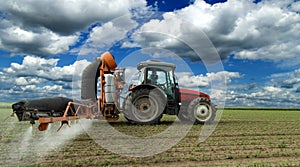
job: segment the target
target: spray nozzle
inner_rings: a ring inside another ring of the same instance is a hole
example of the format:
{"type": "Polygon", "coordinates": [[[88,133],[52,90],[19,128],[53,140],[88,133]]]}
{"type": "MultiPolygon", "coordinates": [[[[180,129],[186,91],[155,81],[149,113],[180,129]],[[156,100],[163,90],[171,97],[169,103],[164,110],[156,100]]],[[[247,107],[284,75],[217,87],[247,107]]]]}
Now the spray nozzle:
{"type": "Polygon", "coordinates": [[[32,125],[36,123],[35,122],[32,118],[30,121],[31,126],[32,125]]]}

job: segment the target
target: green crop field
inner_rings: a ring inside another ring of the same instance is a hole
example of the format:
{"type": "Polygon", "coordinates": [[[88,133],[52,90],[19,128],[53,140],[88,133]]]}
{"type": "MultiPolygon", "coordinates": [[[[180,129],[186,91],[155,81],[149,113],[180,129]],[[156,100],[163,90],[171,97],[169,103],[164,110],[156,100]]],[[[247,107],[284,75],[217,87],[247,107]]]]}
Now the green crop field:
{"type": "MultiPolygon", "coordinates": [[[[36,123],[31,129],[28,122],[18,122],[16,117],[9,117],[12,111],[9,107],[10,103],[0,104],[1,131],[0,150],[1,148],[0,166],[107,166],[212,166],[300,166],[300,110],[287,110],[239,109],[237,108],[224,110],[220,121],[217,127],[210,137],[203,142],[199,142],[199,135],[203,125],[193,125],[191,129],[183,139],[173,146],[165,151],[154,155],[143,157],[130,157],[114,153],[100,146],[98,141],[91,137],[75,123],[71,123],[71,128],[65,126],[62,131],[56,132],[60,124],[53,124],[48,131],[38,132],[36,123]]],[[[161,124],[153,126],[140,126],[128,124],[123,117],[117,122],[109,124],[115,129],[125,134],[139,137],[152,136],[164,130],[170,126],[176,117],[164,117],[161,124]]],[[[98,133],[97,129],[105,125],[97,123],[92,123],[93,132],[98,133]]],[[[102,140],[114,140],[114,138],[104,137],[102,140]]],[[[185,124],[178,123],[176,126],[185,126],[185,124]]]]}

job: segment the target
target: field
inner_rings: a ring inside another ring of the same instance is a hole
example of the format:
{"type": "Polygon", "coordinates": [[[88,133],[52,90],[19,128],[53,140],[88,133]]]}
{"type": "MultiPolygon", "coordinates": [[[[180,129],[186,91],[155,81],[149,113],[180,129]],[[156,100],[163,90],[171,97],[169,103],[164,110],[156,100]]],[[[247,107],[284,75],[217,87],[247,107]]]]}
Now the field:
{"type": "MultiPolygon", "coordinates": [[[[91,122],[91,131],[85,131],[83,125],[76,123],[72,123],[69,129],[66,125],[62,131],[56,132],[60,124],[53,124],[49,130],[44,132],[39,132],[36,125],[30,127],[28,122],[18,122],[15,117],[7,117],[12,113],[8,103],[0,105],[1,131],[0,150],[1,148],[0,166],[112,166],[218,166],[300,166],[300,110],[288,110],[236,109],[228,109],[224,110],[220,121],[214,132],[203,142],[198,141],[203,125],[194,125],[183,139],[167,150],[157,154],[143,157],[136,155],[133,157],[127,156],[130,154],[117,154],[106,149],[100,144],[109,141],[113,144],[116,140],[115,146],[111,144],[111,148],[118,148],[123,151],[124,145],[118,143],[114,136],[110,136],[110,131],[106,130],[105,126],[111,126],[119,132],[142,139],[147,136],[150,137],[163,131],[172,125],[175,118],[170,116],[164,117],[161,124],[153,126],[141,126],[131,125],[123,118],[117,122],[108,124],[101,122],[91,122]]],[[[188,125],[176,121],[176,127],[180,128],[188,125]]],[[[156,146],[163,146],[161,142],[157,142],[156,146]]]]}

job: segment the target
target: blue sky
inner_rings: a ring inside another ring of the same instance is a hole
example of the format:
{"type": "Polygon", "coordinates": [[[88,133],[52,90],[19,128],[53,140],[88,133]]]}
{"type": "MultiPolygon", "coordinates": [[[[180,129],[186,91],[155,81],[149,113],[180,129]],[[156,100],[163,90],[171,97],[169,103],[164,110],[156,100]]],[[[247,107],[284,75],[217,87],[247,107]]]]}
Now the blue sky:
{"type": "Polygon", "coordinates": [[[181,86],[192,89],[199,89],[210,94],[216,101],[226,100],[226,106],[282,107],[295,108],[300,108],[300,8],[300,1],[294,0],[279,1],[275,0],[205,0],[160,1],[128,0],[119,0],[115,1],[101,0],[90,1],[82,0],[67,1],[63,0],[39,1],[15,0],[11,1],[2,1],[0,11],[0,101],[8,101],[12,102],[24,99],[58,96],[77,97],[80,93],[80,79],[81,73],[85,66],[106,51],[112,52],[120,66],[127,67],[129,76],[134,72],[135,64],[145,59],[159,59],[177,64],[177,77],[181,86]],[[216,87],[212,91],[212,83],[217,83],[216,87]]]}

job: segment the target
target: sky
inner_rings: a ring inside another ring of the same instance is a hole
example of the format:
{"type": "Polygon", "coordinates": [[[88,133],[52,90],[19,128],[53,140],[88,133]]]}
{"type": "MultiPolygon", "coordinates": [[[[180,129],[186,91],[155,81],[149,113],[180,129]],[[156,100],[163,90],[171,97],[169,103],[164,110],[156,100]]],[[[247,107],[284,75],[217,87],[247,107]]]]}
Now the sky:
{"type": "Polygon", "coordinates": [[[130,0],[43,0],[0,0],[0,101],[14,102],[26,99],[60,96],[78,98],[80,94],[80,82],[82,71],[86,66],[106,51],[111,51],[120,67],[127,67],[127,76],[131,76],[136,73],[136,64],[141,61],[149,59],[156,59],[173,63],[177,65],[176,76],[181,87],[199,90],[209,94],[216,102],[224,100],[226,106],[300,108],[300,0],[184,0],[178,1],[164,0],[160,1],[130,0]]]}

